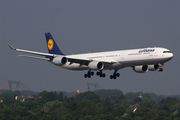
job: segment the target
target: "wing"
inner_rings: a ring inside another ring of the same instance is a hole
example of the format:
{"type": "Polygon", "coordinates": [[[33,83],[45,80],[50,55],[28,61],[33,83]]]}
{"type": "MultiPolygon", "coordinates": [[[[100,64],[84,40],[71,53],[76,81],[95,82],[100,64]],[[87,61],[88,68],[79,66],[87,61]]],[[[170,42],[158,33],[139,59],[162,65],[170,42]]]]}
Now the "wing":
{"type": "Polygon", "coordinates": [[[39,59],[44,60],[50,60],[57,56],[58,55],[45,53],[40,52],[30,51],[29,50],[17,49],[12,46],[9,44],[7,45],[13,50],[14,50],[27,53],[38,55],[46,57],[44,58],[37,57],[31,56],[27,56],[21,55],[19,56],[25,57],[39,59]],[[48,59],[46,59],[46,58],[47,58],[48,59]]]}
{"type": "MultiPolygon", "coordinates": [[[[76,63],[80,64],[80,66],[84,65],[88,66],[89,63],[93,61],[98,61],[103,63],[107,65],[113,64],[118,62],[117,61],[109,60],[100,60],[89,58],[80,58],[72,57],[70,54],[69,56],[65,56],[68,60],[70,63],[71,64],[76,63]]],[[[52,54],[44,53],[40,52],[25,50],[21,49],[17,49],[12,46],[9,44],[7,45],[13,50],[14,50],[27,53],[38,55],[43,56],[46,58],[32,56],[20,55],[19,56],[30,58],[32,58],[37,59],[50,61],[57,56],[58,56],[60,55],[52,54]]]]}

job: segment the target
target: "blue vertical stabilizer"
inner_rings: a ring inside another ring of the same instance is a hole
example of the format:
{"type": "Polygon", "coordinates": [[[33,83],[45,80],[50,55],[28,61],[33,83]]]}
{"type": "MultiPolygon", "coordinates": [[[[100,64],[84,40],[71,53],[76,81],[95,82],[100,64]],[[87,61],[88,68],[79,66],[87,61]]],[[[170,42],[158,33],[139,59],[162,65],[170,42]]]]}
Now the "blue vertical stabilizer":
{"type": "Polygon", "coordinates": [[[47,43],[48,52],[51,54],[53,54],[64,55],[60,50],[53,38],[50,33],[45,33],[45,35],[47,43]]]}

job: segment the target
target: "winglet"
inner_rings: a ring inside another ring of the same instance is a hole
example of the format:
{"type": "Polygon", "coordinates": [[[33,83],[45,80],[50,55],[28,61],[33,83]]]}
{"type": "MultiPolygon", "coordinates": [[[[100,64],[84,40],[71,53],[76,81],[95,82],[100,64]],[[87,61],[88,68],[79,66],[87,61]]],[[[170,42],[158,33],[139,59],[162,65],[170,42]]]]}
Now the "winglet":
{"type": "Polygon", "coordinates": [[[16,50],[16,48],[15,48],[9,44],[8,45],[12,50],[16,50]]]}

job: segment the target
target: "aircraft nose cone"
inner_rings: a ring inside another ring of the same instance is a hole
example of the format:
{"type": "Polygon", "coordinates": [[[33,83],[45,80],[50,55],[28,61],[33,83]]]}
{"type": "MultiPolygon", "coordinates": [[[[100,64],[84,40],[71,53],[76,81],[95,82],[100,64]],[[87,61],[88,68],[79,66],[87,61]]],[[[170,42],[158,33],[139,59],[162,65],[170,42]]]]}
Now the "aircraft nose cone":
{"type": "Polygon", "coordinates": [[[170,55],[171,59],[173,57],[173,53],[171,53],[170,55]]]}
{"type": "Polygon", "coordinates": [[[170,53],[169,58],[172,59],[173,57],[173,53],[170,53]]]}

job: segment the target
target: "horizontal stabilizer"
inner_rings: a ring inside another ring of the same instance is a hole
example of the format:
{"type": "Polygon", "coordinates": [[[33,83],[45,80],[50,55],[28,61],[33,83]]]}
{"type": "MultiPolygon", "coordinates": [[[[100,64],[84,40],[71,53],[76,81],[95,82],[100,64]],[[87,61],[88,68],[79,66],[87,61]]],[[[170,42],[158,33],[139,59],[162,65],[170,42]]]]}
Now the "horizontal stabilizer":
{"type": "Polygon", "coordinates": [[[24,57],[37,59],[49,61],[51,59],[47,58],[44,58],[32,56],[21,55],[17,55],[23,57],[24,57]]]}

